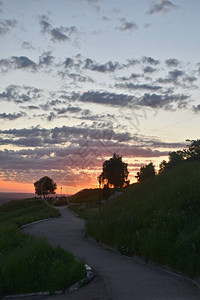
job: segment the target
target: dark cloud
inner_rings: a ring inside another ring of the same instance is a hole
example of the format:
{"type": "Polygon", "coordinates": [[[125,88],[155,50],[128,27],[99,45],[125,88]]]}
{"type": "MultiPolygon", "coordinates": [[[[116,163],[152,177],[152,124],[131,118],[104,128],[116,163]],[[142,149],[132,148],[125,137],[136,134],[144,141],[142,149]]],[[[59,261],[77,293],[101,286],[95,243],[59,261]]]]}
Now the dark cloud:
{"type": "Polygon", "coordinates": [[[194,82],[198,80],[197,79],[196,77],[192,75],[188,75],[182,70],[174,69],[174,70],[169,72],[167,77],[165,78],[161,78],[157,79],[158,82],[167,84],[171,83],[175,85],[182,86],[183,88],[187,88],[189,86],[187,85],[188,83],[190,87],[194,82]]]}
{"type": "Polygon", "coordinates": [[[7,33],[13,28],[17,25],[17,21],[14,19],[4,19],[6,20],[1,20],[0,23],[0,35],[6,34],[7,33]]]}
{"type": "Polygon", "coordinates": [[[14,63],[14,68],[19,69],[31,69],[35,70],[37,65],[36,63],[29,59],[29,58],[25,56],[21,56],[17,57],[18,56],[13,56],[11,57],[12,61],[13,65],[14,63]]]}
{"type": "Polygon", "coordinates": [[[63,108],[55,109],[56,110],[58,114],[64,114],[68,112],[73,113],[77,113],[81,111],[82,109],[78,107],[72,106],[68,106],[67,108],[63,108]]]}
{"type": "Polygon", "coordinates": [[[160,90],[163,88],[160,86],[156,86],[148,84],[141,84],[125,83],[121,83],[119,84],[115,84],[115,87],[120,88],[131,90],[146,90],[155,91],[160,90]]]}
{"type": "Polygon", "coordinates": [[[52,41],[55,42],[64,41],[68,41],[70,40],[70,36],[75,33],[78,33],[78,30],[75,26],[67,27],[62,26],[58,27],[53,27],[49,20],[49,18],[45,15],[43,15],[39,17],[39,23],[41,27],[41,32],[50,36],[52,41]]]}
{"type": "Polygon", "coordinates": [[[25,56],[13,56],[9,58],[0,60],[0,66],[1,72],[7,72],[11,70],[12,69],[22,70],[31,71],[35,72],[36,71],[43,67],[48,67],[53,64],[54,58],[54,56],[52,56],[50,51],[46,52],[43,52],[39,57],[39,62],[37,63],[25,56]]]}
{"type": "Polygon", "coordinates": [[[138,77],[139,79],[142,75],[135,73],[133,73],[129,76],[124,76],[116,78],[117,80],[124,81],[137,80],[138,77]]]}
{"type": "Polygon", "coordinates": [[[36,88],[25,86],[11,85],[7,87],[6,88],[4,92],[0,93],[0,100],[8,101],[8,102],[12,101],[18,104],[21,103],[30,102],[41,98],[40,97],[41,90],[40,90],[36,88]]]}
{"type": "Polygon", "coordinates": [[[121,26],[115,28],[123,32],[124,31],[134,31],[138,29],[138,27],[136,23],[134,22],[127,21],[126,18],[124,18],[120,19],[121,22],[121,26]]]}
{"type": "Polygon", "coordinates": [[[44,66],[42,65],[48,66],[52,65],[54,58],[55,57],[51,55],[51,51],[47,51],[49,52],[43,52],[41,56],[39,58],[39,64],[37,65],[42,66],[44,66]]]}
{"type": "Polygon", "coordinates": [[[122,106],[126,105],[131,101],[135,98],[134,97],[129,95],[112,93],[106,92],[101,92],[89,91],[84,93],[83,93],[80,98],[81,101],[85,102],[89,102],[94,103],[111,105],[122,106]]]}
{"type": "Polygon", "coordinates": [[[160,13],[166,13],[173,9],[176,9],[178,6],[172,3],[171,1],[167,0],[160,0],[160,2],[158,3],[154,2],[151,4],[149,9],[147,13],[149,14],[160,13]]]}
{"type": "Polygon", "coordinates": [[[195,113],[199,113],[200,111],[200,104],[196,106],[193,106],[193,110],[195,113]]]}
{"type": "Polygon", "coordinates": [[[39,107],[34,105],[30,105],[26,107],[22,107],[25,108],[26,108],[30,110],[38,110],[39,108],[39,107]]]}
{"type": "Polygon", "coordinates": [[[150,66],[145,66],[147,67],[143,68],[143,72],[146,73],[154,73],[157,69],[150,66]]]}
{"type": "Polygon", "coordinates": [[[152,94],[147,93],[142,96],[137,103],[138,105],[147,106],[154,108],[162,108],[166,110],[173,110],[176,108],[172,105],[174,104],[179,108],[185,108],[187,105],[189,100],[189,96],[181,94],[164,95],[154,94],[156,93],[152,94]]]}
{"type": "Polygon", "coordinates": [[[174,58],[170,58],[172,59],[167,59],[165,60],[165,64],[169,67],[176,67],[180,65],[180,61],[174,58]]]}
{"type": "Polygon", "coordinates": [[[1,72],[7,72],[11,70],[12,69],[17,69],[26,70],[35,71],[37,67],[37,64],[33,61],[27,57],[26,56],[22,56],[16,57],[18,56],[13,56],[7,59],[4,59],[0,60],[0,66],[1,72]]]}
{"type": "Polygon", "coordinates": [[[1,113],[0,115],[0,119],[7,120],[11,120],[9,121],[15,120],[17,119],[25,116],[25,113],[21,112],[19,113],[7,113],[9,114],[5,113],[1,113]]]}
{"type": "Polygon", "coordinates": [[[75,64],[74,59],[73,59],[69,57],[67,57],[64,62],[65,69],[66,68],[70,68],[74,66],[75,64]]]}
{"type": "Polygon", "coordinates": [[[83,67],[84,69],[88,69],[92,71],[103,72],[101,73],[109,72],[113,72],[118,69],[120,68],[120,64],[117,62],[108,61],[108,62],[104,64],[100,64],[89,58],[88,58],[84,61],[84,65],[83,67]]]}
{"type": "Polygon", "coordinates": [[[74,58],[67,57],[63,63],[64,67],[68,70],[75,69],[80,72],[80,68],[103,73],[110,72],[112,72],[133,66],[140,63],[139,60],[133,59],[129,59],[125,62],[127,63],[122,63],[110,61],[103,63],[96,62],[96,61],[90,58],[88,58],[84,59],[79,56],[81,55],[78,55],[74,58]]]}
{"type": "Polygon", "coordinates": [[[125,140],[127,141],[131,139],[130,133],[116,133],[111,129],[94,129],[87,127],[76,127],[64,126],[62,127],[56,127],[52,129],[43,129],[38,127],[34,127],[30,129],[20,129],[0,130],[0,134],[3,138],[0,139],[0,144],[4,145],[7,144],[11,144],[20,146],[33,147],[38,147],[52,145],[61,145],[69,142],[77,144],[80,140],[86,141],[86,139],[95,140],[103,139],[104,140],[112,140],[120,142],[125,140]]]}
{"type": "Polygon", "coordinates": [[[53,28],[50,32],[52,38],[50,39],[55,42],[58,41],[66,41],[70,39],[66,34],[62,33],[61,28],[53,28]]]}
{"type": "Polygon", "coordinates": [[[156,65],[160,64],[159,60],[156,60],[150,57],[143,56],[142,58],[142,62],[145,64],[156,65]]]}

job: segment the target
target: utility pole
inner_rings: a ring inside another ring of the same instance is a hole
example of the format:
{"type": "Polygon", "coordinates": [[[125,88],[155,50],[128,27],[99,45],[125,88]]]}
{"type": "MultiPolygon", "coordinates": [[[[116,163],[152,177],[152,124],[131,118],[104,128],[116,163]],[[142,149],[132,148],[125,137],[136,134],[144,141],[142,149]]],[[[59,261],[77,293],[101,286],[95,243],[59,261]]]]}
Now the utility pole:
{"type": "Polygon", "coordinates": [[[101,175],[97,177],[99,184],[99,203],[98,201],[99,206],[99,210],[100,212],[101,200],[101,187],[102,179],[101,175]]]}

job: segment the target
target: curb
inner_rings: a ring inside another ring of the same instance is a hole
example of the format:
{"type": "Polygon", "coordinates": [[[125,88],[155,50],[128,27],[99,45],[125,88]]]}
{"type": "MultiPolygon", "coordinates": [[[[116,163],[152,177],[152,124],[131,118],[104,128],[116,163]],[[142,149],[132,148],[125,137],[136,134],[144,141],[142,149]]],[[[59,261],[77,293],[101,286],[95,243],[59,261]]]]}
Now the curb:
{"type": "Polygon", "coordinates": [[[44,219],[33,222],[23,225],[20,227],[22,229],[28,226],[43,222],[49,220],[54,219],[52,218],[47,218],[45,219],[44,219]]]}
{"type": "MultiPolygon", "coordinates": [[[[86,264],[85,263],[86,273],[86,277],[75,283],[71,286],[65,290],[60,290],[53,292],[46,291],[44,292],[26,293],[27,294],[9,295],[5,296],[1,299],[7,299],[27,297],[38,296],[43,296],[58,295],[66,293],[70,293],[91,282],[94,278],[95,277],[94,272],[90,266],[86,264]]],[[[40,223],[45,221],[53,219],[54,218],[47,218],[23,225],[21,228],[22,229],[31,225],[34,224],[40,223]]]]}
{"type": "Polygon", "coordinates": [[[180,273],[176,273],[168,267],[161,266],[156,264],[151,261],[147,262],[141,258],[136,256],[130,256],[124,255],[121,253],[116,249],[100,242],[96,242],[94,238],[91,237],[86,235],[86,232],[84,232],[82,236],[83,238],[84,239],[89,242],[99,246],[106,250],[110,251],[120,256],[124,257],[137,263],[150,266],[165,272],[172,275],[183,279],[191,282],[196,288],[200,290],[200,278],[194,279],[191,278],[184,275],[180,273]]]}
{"type": "Polygon", "coordinates": [[[53,292],[46,291],[44,292],[39,292],[23,294],[13,295],[8,295],[2,298],[3,299],[22,298],[36,296],[43,296],[58,295],[68,293],[70,293],[76,290],[89,283],[93,280],[95,276],[93,271],[91,267],[89,265],[85,264],[87,276],[81,280],[75,283],[71,286],[65,290],[60,290],[53,292]]]}

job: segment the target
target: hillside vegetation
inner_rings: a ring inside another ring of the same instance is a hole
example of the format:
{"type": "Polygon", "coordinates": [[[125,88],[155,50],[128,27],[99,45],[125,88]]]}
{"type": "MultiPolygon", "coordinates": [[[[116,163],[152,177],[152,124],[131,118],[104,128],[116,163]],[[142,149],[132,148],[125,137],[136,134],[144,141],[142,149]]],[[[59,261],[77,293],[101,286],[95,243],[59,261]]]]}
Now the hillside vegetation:
{"type": "Polygon", "coordinates": [[[200,251],[200,161],[193,162],[185,162],[165,172],[161,175],[157,176],[142,183],[132,185],[121,195],[116,199],[112,199],[108,204],[104,205],[101,211],[93,214],[88,218],[86,226],[87,234],[95,237],[97,241],[102,241],[117,248],[121,253],[131,255],[138,255],[146,260],[150,260],[163,265],[166,265],[177,271],[193,276],[200,276],[200,261],[199,257],[200,251]]]}
{"type": "Polygon", "coordinates": [[[77,281],[85,277],[86,275],[84,264],[77,261],[73,255],[60,247],[53,248],[45,238],[36,238],[22,232],[19,227],[25,224],[38,220],[51,217],[55,217],[60,215],[59,211],[49,205],[45,201],[38,199],[26,199],[22,200],[15,200],[0,206],[0,297],[4,295],[46,291],[52,292],[58,290],[64,290],[77,281]]]}
{"type": "Polygon", "coordinates": [[[58,199],[54,200],[52,204],[55,206],[59,206],[66,205],[73,203],[96,203],[98,202],[99,194],[99,189],[83,189],[75,194],[67,197],[59,197],[58,199]]]}

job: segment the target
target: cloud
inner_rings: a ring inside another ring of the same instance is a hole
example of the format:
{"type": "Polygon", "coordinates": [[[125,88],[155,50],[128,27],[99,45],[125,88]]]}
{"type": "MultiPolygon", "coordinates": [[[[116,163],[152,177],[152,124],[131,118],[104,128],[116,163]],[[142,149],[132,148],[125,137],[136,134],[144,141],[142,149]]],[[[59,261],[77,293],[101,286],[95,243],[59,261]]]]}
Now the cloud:
{"type": "Polygon", "coordinates": [[[92,71],[95,71],[103,73],[109,72],[113,72],[118,69],[120,68],[120,66],[118,62],[115,62],[109,61],[104,64],[100,64],[89,58],[88,58],[86,59],[85,59],[83,68],[86,69],[88,69],[92,71]]]}
{"type": "Polygon", "coordinates": [[[156,60],[150,57],[143,56],[142,58],[142,62],[145,64],[154,65],[154,66],[160,64],[159,60],[156,60]]]}
{"type": "Polygon", "coordinates": [[[184,70],[175,69],[169,72],[167,77],[165,78],[161,78],[157,79],[157,82],[167,84],[172,83],[172,84],[180,86],[184,88],[190,87],[197,79],[195,76],[191,75],[187,75],[184,70]]]}
{"type": "Polygon", "coordinates": [[[168,13],[170,10],[175,9],[179,6],[175,5],[170,1],[168,0],[160,0],[160,2],[156,3],[157,2],[153,2],[150,6],[149,10],[148,10],[147,14],[162,13],[168,13]]]}
{"type": "Polygon", "coordinates": [[[197,63],[197,66],[198,70],[197,71],[199,74],[200,76],[200,63],[197,63]]]}
{"type": "Polygon", "coordinates": [[[140,63],[139,60],[133,59],[129,59],[125,62],[127,63],[122,63],[110,61],[103,63],[96,62],[96,61],[90,58],[83,58],[79,55],[78,55],[74,58],[68,57],[64,60],[63,64],[66,70],[70,70],[75,69],[76,71],[80,71],[80,69],[85,69],[98,72],[104,73],[108,72],[112,72],[133,66],[140,63]]]}
{"type": "Polygon", "coordinates": [[[66,34],[62,33],[61,28],[53,28],[50,32],[52,38],[50,39],[55,42],[58,41],[68,41],[70,39],[66,34]]]}
{"type": "Polygon", "coordinates": [[[17,85],[11,85],[7,87],[6,88],[4,92],[0,93],[0,100],[5,101],[11,102],[12,101],[17,104],[22,103],[30,102],[40,99],[41,94],[41,90],[38,89],[33,87],[23,86],[22,87],[17,85]]]}
{"type": "Polygon", "coordinates": [[[18,113],[12,113],[14,114],[10,113],[6,114],[7,113],[1,113],[0,115],[0,119],[7,120],[11,120],[9,121],[15,120],[19,118],[24,117],[26,114],[22,112],[18,113]]]}
{"type": "Polygon", "coordinates": [[[43,15],[39,17],[39,23],[41,27],[41,32],[45,34],[48,34],[53,42],[68,41],[70,40],[70,36],[73,34],[78,32],[78,30],[75,26],[67,27],[62,26],[58,27],[53,27],[49,20],[49,18],[45,15],[43,15]]]}
{"type": "Polygon", "coordinates": [[[142,76],[142,75],[135,73],[133,73],[129,76],[124,76],[116,78],[116,79],[120,81],[124,81],[137,80],[137,78],[143,77],[142,76]]]}
{"type": "Polygon", "coordinates": [[[55,56],[52,56],[50,51],[46,52],[43,52],[39,57],[39,62],[37,63],[32,60],[26,56],[13,56],[9,58],[0,60],[0,69],[2,73],[10,71],[11,69],[22,70],[30,71],[34,72],[44,67],[48,67],[51,65],[53,65],[54,57],[55,56]]]}
{"type": "Polygon", "coordinates": [[[3,35],[7,33],[13,28],[17,25],[17,23],[16,19],[4,19],[6,20],[1,20],[0,23],[0,35],[3,35]]]}
{"type": "Polygon", "coordinates": [[[29,42],[23,41],[21,46],[22,46],[23,49],[29,50],[33,50],[36,48],[33,47],[31,42],[29,42]]]}
{"type": "Polygon", "coordinates": [[[22,56],[16,57],[18,56],[12,56],[11,58],[12,60],[13,65],[14,63],[14,68],[19,69],[33,69],[33,71],[36,67],[38,65],[27,57],[26,56],[22,56]]]}
{"type": "Polygon", "coordinates": [[[87,138],[87,140],[113,140],[118,142],[130,140],[131,138],[130,134],[126,132],[124,133],[117,133],[112,129],[96,129],[88,127],[82,127],[65,126],[61,127],[56,127],[52,129],[46,129],[37,127],[33,127],[29,129],[20,129],[0,130],[0,135],[1,137],[0,144],[4,145],[7,144],[11,144],[20,146],[31,147],[38,147],[52,145],[63,145],[70,142],[71,144],[76,143],[74,144],[80,143],[81,139],[85,142],[87,138]]]}
{"type": "Polygon", "coordinates": [[[38,65],[41,66],[48,66],[52,65],[52,64],[54,60],[54,56],[51,55],[51,51],[47,51],[49,52],[43,52],[41,56],[39,57],[39,61],[38,65]]]}
{"type": "Polygon", "coordinates": [[[156,86],[148,84],[141,84],[125,83],[121,83],[119,84],[115,84],[115,87],[120,88],[131,90],[145,90],[156,91],[162,89],[162,87],[160,86],[156,86]]]}
{"type": "Polygon", "coordinates": [[[37,106],[33,105],[28,105],[30,106],[24,107],[23,108],[31,110],[36,110],[41,109],[37,106]]]}
{"type": "Polygon", "coordinates": [[[138,27],[136,23],[134,22],[127,21],[126,18],[121,18],[120,20],[122,24],[121,25],[121,26],[115,28],[123,32],[128,31],[134,31],[138,29],[138,27]]]}
{"type": "Polygon", "coordinates": [[[132,96],[127,95],[123,94],[118,94],[114,93],[104,92],[88,91],[88,92],[83,93],[80,98],[80,101],[85,102],[95,103],[102,104],[113,105],[118,106],[122,106],[126,105],[134,99],[134,97],[132,96]]]}
{"type": "Polygon", "coordinates": [[[72,106],[69,105],[67,108],[63,108],[55,109],[56,112],[57,110],[58,115],[64,114],[68,112],[71,113],[77,113],[81,111],[82,109],[78,107],[72,106]]]}
{"type": "Polygon", "coordinates": [[[153,73],[158,69],[154,68],[150,67],[152,66],[145,66],[147,67],[143,68],[143,72],[146,73],[153,73]]]}
{"type": "Polygon", "coordinates": [[[165,60],[165,64],[169,67],[176,67],[180,65],[180,61],[174,58],[170,58],[172,59],[167,59],[165,60]]]}
{"type": "Polygon", "coordinates": [[[196,106],[193,106],[193,110],[195,113],[199,113],[200,111],[200,104],[196,106]]]}
{"type": "Polygon", "coordinates": [[[181,94],[164,95],[154,94],[156,93],[152,94],[146,93],[140,98],[137,104],[139,105],[152,107],[153,108],[162,108],[166,110],[175,110],[175,107],[172,105],[175,104],[180,110],[180,108],[184,108],[187,106],[189,98],[189,96],[181,94]]]}

